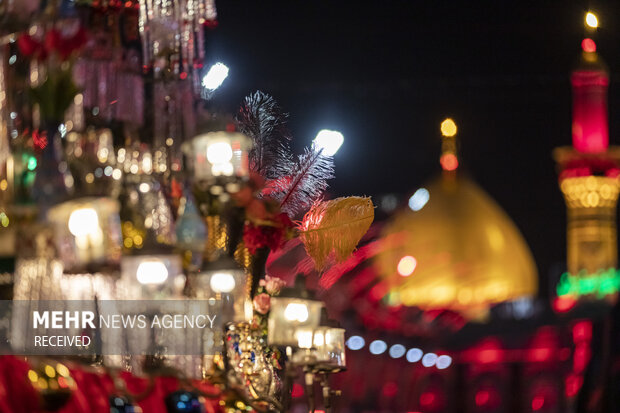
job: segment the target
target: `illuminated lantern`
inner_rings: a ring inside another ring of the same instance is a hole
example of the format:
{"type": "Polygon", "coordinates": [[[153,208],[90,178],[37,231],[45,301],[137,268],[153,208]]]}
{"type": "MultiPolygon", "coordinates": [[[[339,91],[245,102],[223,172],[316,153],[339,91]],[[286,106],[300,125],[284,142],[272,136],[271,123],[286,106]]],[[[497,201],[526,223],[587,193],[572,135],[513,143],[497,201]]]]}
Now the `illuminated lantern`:
{"type": "Polygon", "coordinates": [[[596,46],[593,40],[585,38],[582,44],[583,51],[581,63],[571,74],[571,80],[573,96],[573,120],[572,129],[573,145],[576,150],[583,153],[600,153],[606,151],[609,144],[608,123],[607,92],[609,84],[609,75],[606,67],[596,52],[596,46]]]}
{"type": "Polygon", "coordinates": [[[199,299],[209,299],[213,298],[221,300],[223,322],[226,323],[247,321],[251,316],[251,305],[247,298],[247,276],[244,270],[231,258],[227,255],[222,255],[214,261],[204,263],[200,272],[192,275],[190,279],[195,297],[199,299]]]}
{"type": "Polygon", "coordinates": [[[251,140],[243,134],[223,131],[217,131],[199,135],[193,138],[191,142],[185,144],[183,148],[184,152],[188,155],[190,163],[194,171],[194,177],[197,182],[205,181],[210,182],[217,180],[232,181],[236,178],[245,178],[249,176],[249,167],[248,154],[251,147],[251,140]]]}
{"type": "Polygon", "coordinates": [[[303,276],[298,275],[295,281],[295,286],[291,288],[284,288],[278,296],[271,298],[271,307],[268,322],[268,342],[272,345],[280,345],[310,349],[313,344],[313,332],[319,326],[321,310],[323,303],[315,298],[314,294],[305,288],[303,276]]]}
{"type": "Polygon", "coordinates": [[[127,298],[142,299],[160,299],[181,298],[185,282],[185,277],[183,273],[180,255],[173,254],[171,249],[164,246],[154,246],[150,248],[147,246],[138,253],[122,257],[121,265],[121,294],[127,298]]]}
{"type": "Polygon", "coordinates": [[[322,370],[333,371],[337,371],[346,367],[345,350],[345,331],[336,321],[328,319],[326,310],[324,307],[321,312],[321,323],[319,327],[314,330],[312,341],[312,346],[316,357],[317,367],[322,370]]]}
{"type": "Polygon", "coordinates": [[[111,198],[81,198],[62,203],[48,210],[48,219],[54,226],[54,239],[59,256],[63,262],[65,273],[79,273],[118,269],[121,253],[121,230],[119,216],[119,203],[111,198]]]}

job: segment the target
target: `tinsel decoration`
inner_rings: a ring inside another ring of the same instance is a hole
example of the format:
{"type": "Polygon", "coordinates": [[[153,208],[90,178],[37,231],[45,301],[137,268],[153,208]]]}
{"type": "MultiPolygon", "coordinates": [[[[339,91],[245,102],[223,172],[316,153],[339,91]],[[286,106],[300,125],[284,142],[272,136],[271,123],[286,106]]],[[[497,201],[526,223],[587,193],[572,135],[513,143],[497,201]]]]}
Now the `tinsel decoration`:
{"type": "Polygon", "coordinates": [[[317,270],[323,270],[329,257],[333,253],[337,261],[341,262],[347,259],[354,250],[361,239],[368,230],[374,219],[374,205],[369,197],[343,197],[332,200],[317,202],[306,214],[299,226],[300,237],[308,254],[313,260],[317,270]]]}
{"type": "Polygon", "coordinates": [[[298,161],[295,165],[290,175],[275,179],[267,182],[265,192],[272,198],[280,202],[280,206],[281,210],[293,218],[309,208],[316,201],[321,197],[328,186],[327,180],[334,177],[334,167],[333,158],[322,154],[322,150],[316,151],[307,147],[303,154],[299,155],[298,161]]]}
{"type": "Polygon", "coordinates": [[[294,164],[289,145],[291,137],[286,125],[288,114],[283,112],[272,96],[260,91],[256,92],[246,97],[237,117],[237,121],[240,132],[251,138],[253,142],[253,147],[249,154],[250,162],[250,170],[269,180],[279,178],[288,174],[292,169],[294,164]]]}

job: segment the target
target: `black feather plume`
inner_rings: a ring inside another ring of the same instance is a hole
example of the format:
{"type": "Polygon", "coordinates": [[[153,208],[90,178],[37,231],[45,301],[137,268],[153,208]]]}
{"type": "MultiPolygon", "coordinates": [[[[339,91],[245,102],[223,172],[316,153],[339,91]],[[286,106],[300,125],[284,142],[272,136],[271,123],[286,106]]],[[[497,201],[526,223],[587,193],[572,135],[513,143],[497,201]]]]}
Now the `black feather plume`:
{"type": "Polygon", "coordinates": [[[295,165],[291,174],[268,182],[267,189],[271,198],[280,201],[281,210],[293,218],[304,212],[317,200],[322,196],[324,191],[328,187],[327,180],[334,177],[334,165],[333,158],[328,156],[322,155],[322,150],[316,151],[310,148],[306,148],[303,154],[299,155],[298,161],[295,165]]]}
{"type": "Polygon", "coordinates": [[[291,153],[289,143],[291,136],[285,124],[288,117],[270,95],[260,91],[256,92],[246,97],[237,117],[238,129],[253,140],[253,147],[249,155],[250,167],[251,171],[256,172],[268,180],[280,178],[290,173],[294,166],[293,157],[291,153]]]}

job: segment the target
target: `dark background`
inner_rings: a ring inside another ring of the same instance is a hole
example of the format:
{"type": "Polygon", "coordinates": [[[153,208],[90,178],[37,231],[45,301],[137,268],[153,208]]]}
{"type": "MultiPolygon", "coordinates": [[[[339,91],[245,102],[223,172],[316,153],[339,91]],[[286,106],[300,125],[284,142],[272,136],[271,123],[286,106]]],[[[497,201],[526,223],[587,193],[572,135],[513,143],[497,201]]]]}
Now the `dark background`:
{"type": "Polygon", "coordinates": [[[617,69],[620,65],[620,4],[616,2],[556,1],[316,1],[221,0],[217,2],[219,26],[208,34],[209,64],[219,60],[230,66],[230,74],[216,97],[220,103],[233,111],[247,94],[258,88],[273,95],[289,114],[296,150],[310,143],[320,129],[338,129],[345,135],[345,142],[336,156],[336,179],[331,182],[331,195],[373,195],[377,204],[381,194],[397,193],[403,202],[439,170],[439,122],[450,115],[459,125],[461,167],[480,184],[511,216],[529,243],[539,268],[543,295],[565,266],[565,209],[551,152],[554,147],[571,144],[571,102],[569,72],[579,57],[585,11],[591,9],[598,14],[600,27],[596,36],[598,50],[610,67],[610,143],[619,143],[620,123],[616,118],[620,105],[617,69]]]}

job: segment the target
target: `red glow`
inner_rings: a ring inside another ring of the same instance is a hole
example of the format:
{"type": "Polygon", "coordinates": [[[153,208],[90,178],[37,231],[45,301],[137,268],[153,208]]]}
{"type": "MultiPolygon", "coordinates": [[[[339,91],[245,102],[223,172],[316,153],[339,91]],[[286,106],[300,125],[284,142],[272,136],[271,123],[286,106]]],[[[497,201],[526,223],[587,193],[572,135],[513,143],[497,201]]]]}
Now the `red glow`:
{"type": "Polygon", "coordinates": [[[592,39],[588,38],[584,38],[581,44],[582,50],[589,53],[593,53],[596,52],[596,45],[594,41],[592,39]]]}
{"type": "Polygon", "coordinates": [[[609,143],[608,128],[607,90],[609,82],[608,75],[602,70],[579,70],[572,73],[571,80],[573,92],[573,122],[572,126],[573,146],[577,151],[587,153],[597,153],[604,152],[607,148],[609,143]]]}
{"type": "Polygon", "coordinates": [[[551,359],[552,353],[551,349],[547,348],[533,348],[535,349],[530,349],[529,352],[528,357],[530,361],[538,362],[547,361],[551,359]]]}
{"type": "Polygon", "coordinates": [[[572,330],[573,334],[573,342],[578,343],[587,342],[591,340],[592,336],[592,325],[591,321],[582,321],[575,323],[572,330]]]}
{"type": "Polygon", "coordinates": [[[291,396],[294,398],[302,397],[304,393],[303,385],[302,387],[299,383],[295,383],[293,386],[291,396]]]}
{"type": "Polygon", "coordinates": [[[387,397],[394,397],[398,392],[398,387],[396,383],[392,382],[388,382],[383,386],[382,391],[383,395],[387,397]]]}
{"type": "Polygon", "coordinates": [[[531,404],[532,410],[536,411],[541,409],[544,405],[545,401],[545,398],[542,396],[538,396],[534,397],[531,404]]]}
{"type": "Polygon", "coordinates": [[[447,154],[443,154],[440,158],[440,163],[443,169],[447,171],[453,171],[457,169],[458,167],[458,159],[455,154],[448,153],[447,154]]]}
{"type": "Polygon", "coordinates": [[[424,392],[420,397],[420,404],[424,407],[433,407],[436,397],[434,393],[430,392],[424,392]]]}
{"type": "Polygon", "coordinates": [[[183,80],[187,78],[187,73],[185,72],[181,72],[179,76],[181,80],[183,80]]]}
{"type": "Polygon", "coordinates": [[[591,354],[590,350],[587,344],[582,344],[577,346],[574,353],[573,360],[573,368],[574,372],[579,373],[583,372],[587,366],[588,362],[590,358],[591,354]]]}
{"type": "Polygon", "coordinates": [[[554,310],[558,313],[564,313],[570,311],[576,304],[576,299],[571,296],[563,296],[559,297],[556,297],[553,303],[554,310]]]}
{"type": "Polygon", "coordinates": [[[480,350],[478,353],[478,358],[481,363],[494,363],[499,362],[501,358],[501,354],[499,350],[495,349],[483,349],[485,350],[480,350]]]}
{"type": "Polygon", "coordinates": [[[372,288],[369,293],[370,298],[375,299],[373,300],[378,301],[380,300],[384,297],[387,292],[387,288],[383,283],[379,283],[372,288]]]}
{"type": "Polygon", "coordinates": [[[478,406],[482,406],[486,405],[489,401],[490,399],[490,395],[488,391],[486,390],[481,390],[476,393],[475,398],[475,404],[478,406]]]}
{"type": "Polygon", "coordinates": [[[565,392],[567,397],[575,397],[578,393],[581,387],[583,382],[583,378],[581,376],[573,374],[566,378],[565,388],[565,392]]]}

